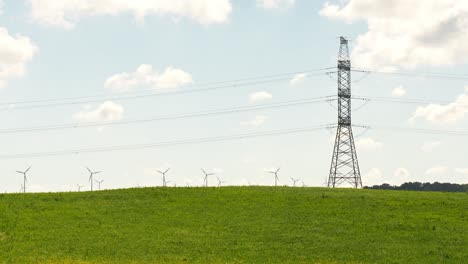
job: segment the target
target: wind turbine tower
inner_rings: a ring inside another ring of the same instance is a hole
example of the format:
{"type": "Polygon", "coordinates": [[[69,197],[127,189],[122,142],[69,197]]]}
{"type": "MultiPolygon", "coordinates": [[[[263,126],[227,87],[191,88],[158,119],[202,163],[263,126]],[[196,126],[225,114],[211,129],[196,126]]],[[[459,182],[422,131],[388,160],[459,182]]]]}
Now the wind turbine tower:
{"type": "Polygon", "coordinates": [[[218,183],[218,187],[221,187],[222,184],[226,182],[227,181],[223,181],[218,177],[217,176],[218,183]]]}
{"type": "Polygon", "coordinates": [[[205,176],[204,179],[204,183],[205,187],[208,187],[208,177],[214,175],[214,173],[207,173],[203,168],[201,169],[205,176]]]}
{"type": "Polygon", "coordinates": [[[96,183],[98,183],[98,190],[101,190],[101,184],[105,181],[103,180],[100,181],[96,180],[96,183]]]}
{"type": "Polygon", "coordinates": [[[281,168],[277,168],[277,170],[273,171],[269,171],[269,173],[274,174],[275,178],[275,187],[276,187],[279,180],[278,176],[278,172],[279,172],[281,168]]]}
{"type": "Polygon", "coordinates": [[[94,172],[87,167],[86,169],[88,170],[90,174],[89,179],[91,186],[91,191],[93,191],[93,183],[94,179],[93,178],[95,174],[98,174],[102,172],[100,171],[96,171],[94,172]]]}
{"type": "Polygon", "coordinates": [[[29,168],[24,171],[15,171],[18,173],[23,175],[23,183],[22,187],[23,193],[26,193],[26,188],[27,178],[27,174],[31,168],[31,165],[29,168]]]}
{"type": "Polygon", "coordinates": [[[295,179],[291,177],[291,179],[293,182],[293,187],[296,187],[296,183],[301,180],[297,179],[295,179]]]}
{"type": "Polygon", "coordinates": [[[168,185],[166,184],[170,182],[168,181],[166,181],[166,176],[167,172],[171,169],[169,168],[168,168],[164,171],[157,170],[157,172],[161,174],[162,175],[162,179],[163,187],[165,187],[168,185]]]}

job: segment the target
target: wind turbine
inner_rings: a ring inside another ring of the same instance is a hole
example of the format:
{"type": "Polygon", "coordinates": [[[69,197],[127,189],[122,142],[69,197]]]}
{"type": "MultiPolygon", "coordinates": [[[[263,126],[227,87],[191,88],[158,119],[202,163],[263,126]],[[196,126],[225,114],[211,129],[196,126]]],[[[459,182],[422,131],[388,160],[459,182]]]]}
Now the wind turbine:
{"type": "Polygon", "coordinates": [[[84,187],[84,185],[80,185],[79,184],[75,185],[78,187],[78,192],[80,192],[82,187],[84,187]]]}
{"type": "Polygon", "coordinates": [[[305,184],[304,180],[300,180],[302,181],[302,187],[307,187],[305,184]]]}
{"type": "Polygon", "coordinates": [[[91,191],[93,191],[93,176],[96,174],[102,173],[100,172],[102,171],[98,171],[94,172],[87,167],[86,169],[88,170],[90,174],[89,179],[91,186],[91,191]]]}
{"type": "Polygon", "coordinates": [[[299,179],[295,179],[291,177],[291,179],[293,182],[293,187],[296,187],[296,183],[301,180],[299,179]]]}
{"type": "Polygon", "coordinates": [[[219,179],[221,178],[217,177],[218,183],[218,187],[221,187],[222,184],[226,182],[227,181],[223,181],[219,179]]]}
{"type": "Polygon", "coordinates": [[[167,186],[167,182],[168,183],[171,181],[166,181],[166,175],[165,177],[166,173],[171,169],[169,168],[168,168],[164,171],[157,170],[157,172],[161,174],[163,176],[162,180],[163,184],[163,187],[166,187],[167,186]]]}
{"type": "Polygon", "coordinates": [[[24,171],[16,171],[17,173],[22,174],[23,174],[23,183],[22,187],[23,193],[26,193],[26,188],[27,178],[27,174],[26,176],[27,172],[31,169],[31,166],[29,166],[29,168],[23,172],[24,171]]]}
{"type": "Polygon", "coordinates": [[[214,173],[207,173],[203,168],[201,169],[204,174],[205,175],[204,180],[205,187],[208,187],[208,176],[214,175],[214,173]]]}
{"type": "Polygon", "coordinates": [[[97,181],[99,180],[95,180],[96,183],[98,183],[98,190],[101,190],[101,185],[104,181],[105,180],[97,181]]]}
{"type": "Polygon", "coordinates": [[[267,171],[270,173],[275,175],[275,187],[276,187],[279,180],[278,176],[278,172],[279,172],[281,168],[279,168],[275,171],[267,171]]]}

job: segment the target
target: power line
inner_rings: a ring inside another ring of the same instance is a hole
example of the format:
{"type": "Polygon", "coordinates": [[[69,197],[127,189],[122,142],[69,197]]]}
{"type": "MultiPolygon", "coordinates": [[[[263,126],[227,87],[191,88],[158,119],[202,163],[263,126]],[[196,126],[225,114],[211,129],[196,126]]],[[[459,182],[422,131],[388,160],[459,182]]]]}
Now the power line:
{"type": "Polygon", "coordinates": [[[460,136],[468,136],[468,131],[464,130],[445,130],[437,129],[415,128],[409,127],[387,126],[373,125],[369,126],[355,125],[354,127],[369,129],[384,130],[412,133],[423,134],[439,134],[443,135],[460,136]]]}
{"type": "Polygon", "coordinates": [[[232,107],[213,110],[188,113],[184,113],[172,115],[151,117],[138,119],[132,119],[115,121],[101,122],[76,123],[74,124],[64,124],[43,126],[25,127],[0,129],[0,134],[4,134],[28,132],[46,131],[66,129],[77,128],[96,127],[100,126],[119,125],[139,123],[162,121],[180,119],[197,117],[235,113],[253,111],[280,108],[318,103],[329,101],[329,100],[335,96],[325,96],[321,97],[317,97],[295,100],[286,101],[275,103],[257,105],[232,107]]]}
{"type": "Polygon", "coordinates": [[[350,71],[356,72],[367,73],[367,74],[372,73],[376,74],[395,75],[407,77],[419,77],[432,78],[449,79],[464,80],[468,80],[468,75],[442,73],[426,72],[428,73],[413,72],[391,71],[385,71],[375,70],[363,68],[359,68],[353,67],[354,68],[350,71]]]}
{"type": "Polygon", "coordinates": [[[468,105],[463,103],[459,103],[455,101],[433,100],[419,99],[412,98],[406,99],[402,99],[387,97],[379,97],[359,96],[354,96],[351,98],[358,100],[362,100],[377,101],[393,103],[414,104],[447,104],[464,105],[468,105]]]}
{"type": "Polygon", "coordinates": [[[279,74],[260,77],[245,78],[232,81],[215,82],[205,85],[201,85],[200,88],[195,88],[165,92],[154,92],[154,89],[142,91],[124,93],[127,95],[121,96],[97,95],[91,96],[69,97],[63,98],[47,99],[20,101],[0,102],[0,110],[24,109],[31,108],[38,108],[56,106],[61,106],[100,102],[104,100],[130,100],[141,99],[151,97],[166,96],[182,94],[186,94],[203,92],[247,86],[277,82],[289,80],[293,74],[306,73],[305,78],[324,75],[326,73],[319,73],[311,74],[315,72],[327,70],[334,68],[329,67],[327,68],[317,69],[308,71],[279,74]]]}
{"type": "Polygon", "coordinates": [[[270,131],[251,133],[247,133],[225,136],[207,137],[191,139],[166,141],[144,144],[125,145],[90,148],[85,148],[69,150],[63,150],[44,152],[29,153],[5,155],[0,155],[0,159],[9,159],[31,157],[43,157],[60,156],[76,154],[81,154],[105,152],[142,149],[171,146],[190,144],[214,142],[239,139],[263,137],[268,136],[275,136],[308,132],[337,127],[334,125],[320,125],[320,126],[289,129],[270,131]]]}
{"type": "MultiPolygon", "coordinates": [[[[41,157],[62,156],[76,154],[81,154],[128,150],[144,149],[160,147],[183,145],[189,144],[213,142],[249,138],[284,135],[308,132],[320,130],[326,130],[333,129],[337,127],[334,123],[330,125],[323,125],[310,127],[259,132],[253,133],[247,133],[225,136],[206,137],[200,138],[181,140],[176,140],[143,144],[112,146],[93,148],[87,148],[41,152],[4,155],[0,155],[0,159],[10,159],[32,157],[41,157]]],[[[416,133],[429,134],[442,134],[458,136],[468,136],[468,131],[456,130],[448,130],[428,129],[404,127],[386,126],[371,126],[353,125],[353,127],[369,129],[390,130],[395,131],[416,133]]]]}

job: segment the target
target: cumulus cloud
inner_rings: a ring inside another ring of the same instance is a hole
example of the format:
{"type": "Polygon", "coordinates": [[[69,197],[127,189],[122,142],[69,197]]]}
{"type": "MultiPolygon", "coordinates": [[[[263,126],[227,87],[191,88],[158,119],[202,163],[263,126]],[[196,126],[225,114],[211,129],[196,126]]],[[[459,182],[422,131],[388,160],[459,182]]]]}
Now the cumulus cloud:
{"type": "Polygon", "coordinates": [[[400,86],[395,87],[392,91],[392,96],[397,97],[401,97],[405,96],[407,92],[406,91],[403,86],[400,85],[400,86]]]}
{"type": "Polygon", "coordinates": [[[27,37],[23,36],[19,34],[14,35],[10,35],[7,29],[0,27],[0,88],[5,86],[9,79],[23,76],[25,74],[26,64],[31,61],[34,55],[38,49],[32,41],[27,37]]]}
{"type": "Polygon", "coordinates": [[[257,0],[257,5],[262,8],[269,9],[286,8],[290,8],[294,6],[295,2],[295,0],[257,0]]]}
{"type": "Polygon", "coordinates": [[[252,103],[257,103],[270,100],[273,98],[272,94],[268,92],[264,91],[259,91],[261,92],[256,92],[249,95],[249,102],[252,103]]]}
{"type": "Polygon", "coordinates": [[[73,116],[74,120],[81,122],[110,122],[119,120],[123,117],[124,109],[122,105],[115,103],[111,101],[106,101],[94,109],[87,107],[73,116]]]}
{"type": "Polygon", "coordinates": [[[164,72],[160,73],[154,70],[152,66],[147,64],[142,64],[137,68],[135,72],[125,72],[113,75],[106,80],[104,85],[107,88],[114,91],[125,91],[130,90],[136,87],[149,87],[157,89],[167,89],[176,88],[193,83],[193,80],[191,75],[183,70],[171,67],[166,68],[164,72]]]}
{"type": "Polygon", "coordinates": [[[377,141],[371,138],[360,138],[356,143],[356,145],[359,150],[363,150],[372,151],[379,149],[383,146],[383,143],[377,141]]]}
{"type": "Polygon", "coordinates": [[[213,167],[212,172],[219,175],[224,173],[224,170],[221,168],[214,168],[213,167]]]}
{"type": "Polygon", "coordinates": [[[369,67],[382,68],[394,66],[408,68],[412,68],[422,65],[450,65],[467,62],[468,45],[464,44],[468,41],[468,2],[455,0],[425,0],[422,6],[420,1],[396,0],[389,1],[373,0],[349,0],[341,1],[336,0],[325,3],[320,12],[322,16],[345,21],[351,23],[357,21],[366,21],[368,31],[357,37],[352,55],[354,62],[361,67],[369,67]]]}
{"type": "Polygon", "coordinates": [[[448,167],[439,165],[434,167],[433,167],[426,170],[425,174],[431,176],[442,176],[447,175],[450,171],[450,169],[448,167]]]}
{"type": "Polygon", "coordinates": [[[424,142],[422,146],[421,145],[421,150],[424,152],[429,153],[433,151],[435,149],[441,145],[441,142],[439,141],[430,141],[428,142],[424,142]]]}
{"type": "Polygon", "coordinates": [[[408,180],[411,175],[409,171],[405,168],[399,168],[394,171],[394,178],[402,182],[408,180]]]}
{"type": "Polygon", "coordinates": [[[110,15],[114,16],[124,14],[132,14],[138,21],[142,21],[146,16],[152,15],[167,16],[177,18],[188,18],[201,24],[207,24],[222,23],[227,21],[232,10],[231,0],[141,0],[137,1],[115,0],[30,0],[31,8],[31,15],[33,20],[45,25],[60,27],[68,29],[73,28],[80,18],[89,16],[110,15]]]}
{"type": "Polygon", "coordinates": [[[425,106],[421,106],[417,108],[410,120],[412,122],[417,119],[421,118],[431,123],[436,124],[453,124],[457,122],[462,120],[468,112],[468,94],[461,94],[454,102],[447,104],[430,104],[425,106]]]}
{"type": "Polygon", "coordinates": [[[256,115],[252,120],[245,122],[240,123],[243,125],[258,127],[262,125],[267,122],[268,118],[269,120],[268,116],[262,115],[256,115]]]}
{"type": "Polygon", "coordinates": [[[304,82],[307,77],[307,74],[305,73],[299,73],[301,74],[296,74],[290,81],[290,85],[294,86],[297,85],[298,85],[304,82]]]}
{"type": "Polygon", "coordinates": [[[382,184],[383,182],[383,174],[381,170],[377,168],[372,168],[364,175],[363,180],[365,183],[365,185],[369,185],[382,184]]]}
{"type": "Polygon", "coordinates": [[[454,171],[455,173],[460,174],[466,176],[468,176],[468,168],[455,168],[454,171]]]}

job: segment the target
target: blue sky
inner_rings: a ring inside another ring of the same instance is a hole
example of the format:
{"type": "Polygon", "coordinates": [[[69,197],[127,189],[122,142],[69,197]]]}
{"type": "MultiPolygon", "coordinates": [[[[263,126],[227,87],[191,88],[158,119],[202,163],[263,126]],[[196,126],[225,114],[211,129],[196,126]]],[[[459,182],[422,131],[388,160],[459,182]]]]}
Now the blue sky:
{"type": "MultiPolygon", "coordinates": [[[[110,122],[311,98],[336,94],[336,80],[321,71],[316,75],[307,71],[336,66],[339,35],[350,37],[353,64],[379,71],[394,72],[440,72],[450,74],[463,74],[467,71],[468,49],[464,44],[467,37],[468,5],[454,1],[431,0],[427,6],[409,16],[418,1],[395,1],[394,5],[377,1],[350,0],[346,1],[264,0],[209,0],[177,1],[155,0],[125,1],[4,0],[0,17],[0,78],[2,103],[11,103],[0,111],[3,129],[96,122],[110,122]],[[288,74],[284,80],[246,86],[230,81],[232,87],[213,91],[163,96],[150,96],[155,93],[199,89],[211,83],[294,72],[307,75],[288,74]],[[19,102],[100,95],[95,102],[21,109],[19,102]],[[147,99],[121,100],[115,97],[145,93],[147,99]],[[427,17],[438,17],[426,22],[427,17]]],[[[104,180],[103,188],[161,185],[161,181],[155,170],[172,167],[167,178],[178,185],[201,185],[203,177],[200,167],[213,171],[230,185],[253,184],[271,185],[275,181],[265,170],[281,166],[280,184],[291,184],[290,177],[302,179],[308,186],[321,186],[327,179],[333,145],[334,132],[324,129],[307,133],[123,151],[43,157],[4,158],[0,163],[0,188],[10,192],[19,191],[22,176],[14,172],[31,166],[28,191],[64,191],[76,189],[76,184],[88,186],[86,166],[103,171],[98,177],[104,180]]],[[[362,128],[355,131],[363,181],[365,185],[387,182],[397,184],[407,181],[431,181],[468,182],[467,137],[440,133],[428,135],[399,132],[376,128],[383,126],[448,130],[468,130],[468,94],[466,79],[421,77],[355,73],[353,87],[353,93],[360,96],[392,98],[396,100],[416,99],[425,100],[420,104],[386,103],[373,100],[354,113],[353,123],[377,127],[362,134],[362,128]]],[[[291,107],[163,121],[32,132],[0,134],[3,155],[22,154],[178,140],[307,127],[336,123],[336,109],[325,102],[291,107]]],[[[209,181],[215,185],[216,177],[209,181]]]]}

